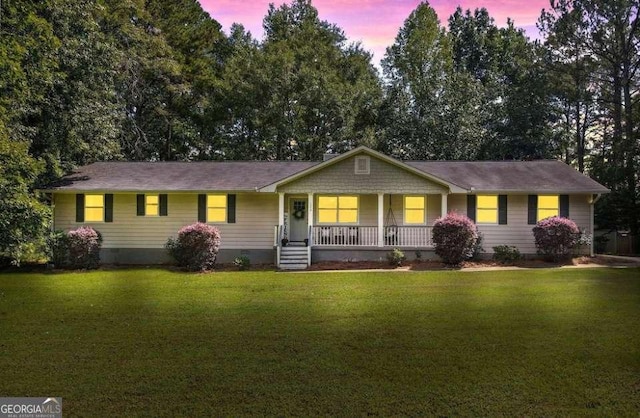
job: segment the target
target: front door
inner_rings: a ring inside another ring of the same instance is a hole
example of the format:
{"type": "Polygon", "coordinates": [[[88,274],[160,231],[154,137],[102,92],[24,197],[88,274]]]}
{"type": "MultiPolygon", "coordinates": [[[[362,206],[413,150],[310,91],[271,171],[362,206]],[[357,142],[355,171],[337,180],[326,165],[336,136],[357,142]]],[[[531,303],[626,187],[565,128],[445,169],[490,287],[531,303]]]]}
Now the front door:
{"type": "Polygon", "coordinates": [[[297,242],[295,241],[301,242],[307,238],[308,221],[307,199],[303,198],[291,198],[290,201],[289,215],[290,223],[290,241],[297,242]]]}

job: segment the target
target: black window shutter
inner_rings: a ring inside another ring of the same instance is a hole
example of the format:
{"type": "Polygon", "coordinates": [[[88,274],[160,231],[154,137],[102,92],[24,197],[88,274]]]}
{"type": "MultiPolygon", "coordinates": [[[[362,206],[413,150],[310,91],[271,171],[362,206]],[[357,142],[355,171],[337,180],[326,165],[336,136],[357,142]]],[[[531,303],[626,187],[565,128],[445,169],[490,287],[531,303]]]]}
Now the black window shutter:
{"type": "Polygon", "coordinates": [[[203,223],[206,222],[206,195],[204,194],[199,194],[198,197],[198,221],[203,223]]]}
{"type": "Polygon", "coordinates": [[[227,222],[230,223],[236,223],[236,195],[234,194],[229,194],[227,197],[227,222]]]}
{"type": "Polygon", "coordinates": [[[104,207],[105,213],[105,217],[104,215],[105,222],[113,222],[113,194],[105,194],[104,199],[105,209],[104,207]]]}
{"type": "Polygon", "coordinates": [[[560,217],[568,218],[569,216],[569,195],[560,195],[559,198],[559,213],[560,217]]]}
{"type": "Polygon", "coordinates": [[[536,195],[528,195],[528,224],[536,224],[537,220],[537,216],[538,196],[536,195]]]}
{"type": "Polygon", "coordinates": [[[474,223],[476,220],[476,205],[477,199],[476,195],[467,195],[467,217],[473,221],[474,223]]]}
{"type": "Polygon", "coordinates": [[[499,221],[497,222],[501,225],[506,225],[507,223],[507,195],[499,195],[498,198],[498,215],[499,221]]]}
{"type": "Polygon", "coordinates": [[[143,194],[137,194],[136,198],[137,202],[137,216],[145,216],[145,195],[143,194]]]}
{"type": "Polygon", "coordinates": [[[76,222],[84,222],[84,214],[85,198],[84,194],[76,194],[76,222]]]}
{"type": "Polygon", "coordinates": [[[167,216],[168,214],[168,195],[166,194],[160,194],[159,197],[159,216],[167,216]]]}

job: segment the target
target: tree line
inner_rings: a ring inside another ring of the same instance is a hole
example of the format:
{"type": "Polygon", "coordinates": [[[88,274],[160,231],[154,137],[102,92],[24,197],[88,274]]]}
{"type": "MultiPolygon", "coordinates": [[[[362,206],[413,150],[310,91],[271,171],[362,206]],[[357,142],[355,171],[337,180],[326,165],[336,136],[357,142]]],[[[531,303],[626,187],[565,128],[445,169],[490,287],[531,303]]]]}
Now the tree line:
{"type": "Polygon", "coordinates": [[[384,57],[380,73],[362,44],[349,42],[341,27],[320,19],[310,0],[294,0],[278,7],[271,4],[263,21],[264,38],[256,39],[239,24],[232,25],[228,37],[195,0],[56,0],[26,1],[5,0],[0,6],[0,251],[16,252],[28,236],[36,236],[46,223],[47,211],[32,191],[81,165],[100,160],[219,160],[240,159],[285,160],[320,159],[325,152],[341,152],[363,144],[401,159],[449,159],[488,160],[558,158],[585,172],[614,190],[598,207],[597,223],[604,228],[627,228],[638,234],[640,106],[639,0],[552,0],[537,22],[543,40],[531,40],[511,21],[499,28],[486,9],[458,10],[442,23],[426,1],[410,13],[384,57]]]}

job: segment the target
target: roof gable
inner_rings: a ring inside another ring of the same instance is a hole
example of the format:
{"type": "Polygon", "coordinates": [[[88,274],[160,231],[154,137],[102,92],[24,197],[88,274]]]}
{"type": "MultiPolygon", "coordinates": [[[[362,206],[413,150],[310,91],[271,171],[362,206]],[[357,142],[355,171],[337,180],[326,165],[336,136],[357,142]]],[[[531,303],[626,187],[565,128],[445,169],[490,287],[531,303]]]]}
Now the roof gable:
{"type": "Polygon", "coordinates": [[[423,175],[419,175],[382,160],[374,156],[363,153],[358,153],[327,166],[320,170],[316,170],[277,186],[276,192],[294,193],[351,194],[375,194],[379,193],[390,194],[402,193],[407,194],[434,194],[449,193],[449,187],[428,179],[423,175]],[[357,167],[362,158],[368,159],[368,169],[359,173],[357,167]]]}
{"type": "Polygon", "coordinates": [[[407,172],[427,180],[448,189],[452,192],[456,193],[467,192],[457,185],[425,171],[409,165],[401,161],[376,151],[364,146],[360,146],[352,150],[339,155],[321,163],[310,167],[291,176],[277,181],[262,188],[261,191],[275,192],[280,187],[333,166],[357,155],[367,155],[387,163],[407,172]]]}

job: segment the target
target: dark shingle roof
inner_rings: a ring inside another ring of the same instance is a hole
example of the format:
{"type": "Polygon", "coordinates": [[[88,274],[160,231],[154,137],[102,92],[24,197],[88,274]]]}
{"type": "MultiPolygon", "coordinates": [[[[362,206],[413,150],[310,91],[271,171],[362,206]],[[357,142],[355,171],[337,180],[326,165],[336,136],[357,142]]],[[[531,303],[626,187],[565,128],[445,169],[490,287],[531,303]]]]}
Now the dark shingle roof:
{"type": "Polygon", "coordinates": [[[135,191],[197,191],[254,190],[282,179],[319,163],[317,162],[285,161],[272,162],[250,161],[232,161],[228,162],[100,162],[81,167],[74,172],[51,185],[48,189],[59,190],[88,191],[92,190],[135,191]]]}
{"type": "Polygon", "coordinates": [[[531,161],[406,161],[408,165],[469,190],[473,188],[478,191],[526,191],[549,192],[582,192],[603,193],[608,191],[608,189],[562,162],[549,160],[531,161]]]}
{"type": "MultiPolygon", "coordinates": [[[[82,167],[46,188],[47,190],[68,191],[231,191],[255,190],[279,181],[320,163],[319,162],[301,161],[233,161],[229,162],[101,162],[82,167]]],[[[603,193],[609,191],[605,187],[561,162],[557,161],[542,160],[529,162],[515,161],[482,161],[474,162],[452,161],[406,161],[410,166],[467,190],[483,191],[593,193],[603,193]]]]}

